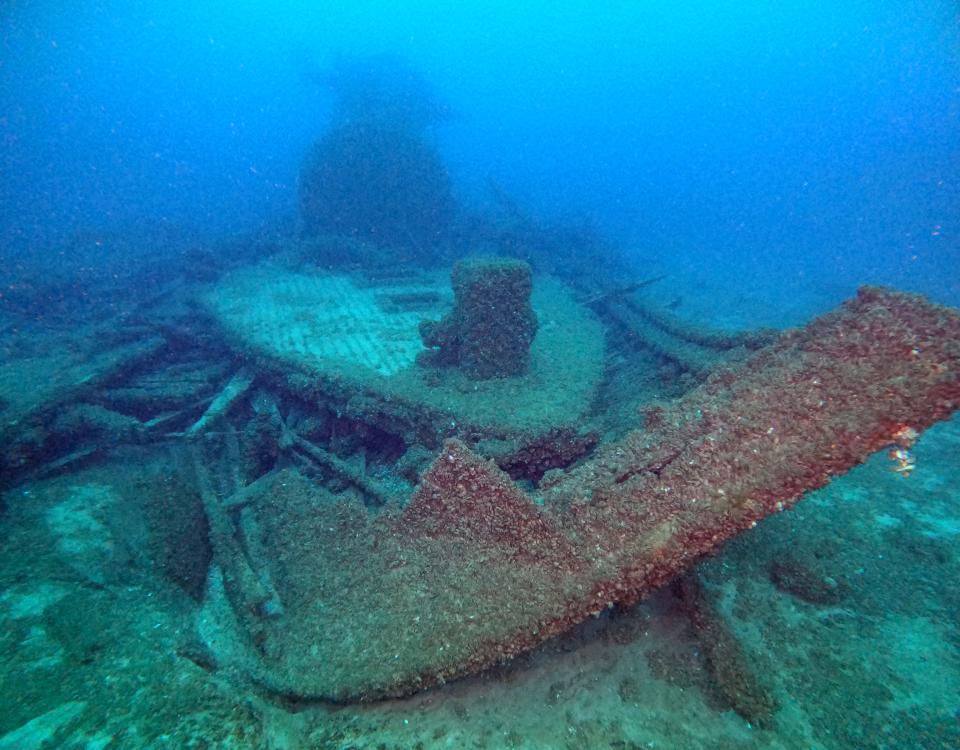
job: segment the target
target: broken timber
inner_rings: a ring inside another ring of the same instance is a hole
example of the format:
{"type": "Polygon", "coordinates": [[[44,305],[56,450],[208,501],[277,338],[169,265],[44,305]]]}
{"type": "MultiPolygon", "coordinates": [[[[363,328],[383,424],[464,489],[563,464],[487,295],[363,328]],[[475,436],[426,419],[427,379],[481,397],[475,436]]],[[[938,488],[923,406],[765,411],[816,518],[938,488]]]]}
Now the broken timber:
{"type": "Polygon", "coordinates": [[[356,503],[316,502],[317,490],[294,472],[280,472],[266,489],[270,502],[251,504],[264,548],[270,550],[269,575],[284,606],[284,615],[259,623],[256,651],[239,664],[257,681],[283,694],[337,700],[370,699],[408,694],[514,657],[616,602],[632,604],[768,514],[781,510],[896,440],[906,426],[920,431],[960,408],[960,314],[908,295],[867,287],[846,305],[756,352],[746,363],[714,374],[677,403],[647,414],[646,427],[603,449],[599,456],[545,486],[542,507],[534,503],[502,472],[455,439],[447,442],[405,508],[371,516],[356,503]]]}
{"type": "Polygon", "coordinates": [[[228,412],[235,402],[239,399],[248,391],[254,380],[253,374],[242,368],[233,375],[223,390],[210,404],[202,416],[182,433],[183,437],[193,438],[199,435],[218,419],[228,412]]]}

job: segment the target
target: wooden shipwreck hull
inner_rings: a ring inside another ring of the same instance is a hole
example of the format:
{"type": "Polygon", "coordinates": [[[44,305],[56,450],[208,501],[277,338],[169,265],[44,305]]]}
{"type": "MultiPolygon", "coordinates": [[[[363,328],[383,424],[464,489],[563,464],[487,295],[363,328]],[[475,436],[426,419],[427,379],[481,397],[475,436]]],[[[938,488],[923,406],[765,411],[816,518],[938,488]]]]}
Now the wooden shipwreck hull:
{"type": "Polygon", "coordinates": [[[504,473],[456,440],[448,441],[405,508],[370,517],[364,509],[327,497],[293,472],[276,475],[247,508],[246,538],[255,540],[243,557],[271,585],[282,606],[265,615],[237,590],[236,560],[222,559],[224,601],[234,602],[235,633],[247,646],[233,651],[233,660],[255,679],[284,694],[335,700],[370,699],[407,694],[506,660],[616,603],[631,603],[670,580],[725,541],[889,445],[907,452],[915,434],[960,408],[960,314],[916,297],[867,287],[840,309],[780,338],[737,367],[715,373],[681,401],[647,412],[644,426],[569,473],[545,477],[537,503],[521,491],[504,473]]]}

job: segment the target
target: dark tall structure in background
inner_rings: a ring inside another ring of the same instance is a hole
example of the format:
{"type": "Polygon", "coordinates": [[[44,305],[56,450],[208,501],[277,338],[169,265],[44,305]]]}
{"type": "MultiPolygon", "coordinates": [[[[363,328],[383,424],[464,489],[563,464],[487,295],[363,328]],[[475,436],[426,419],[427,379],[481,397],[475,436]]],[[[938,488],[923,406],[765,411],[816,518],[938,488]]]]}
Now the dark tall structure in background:
{"type": "Polygon", "coordinates": [[[448,236],[455,206],[446,169],[427,138],[429,127],[445,117],[446,111],[420,76],[394,58],[378,57],[339,64],[321,78],[334,97],[334,115],[329,128],[307,155],[300,176],[300,205],[306,231],[311,234],[338,234],[384,246],[411,246],[424,249],[448,236]]]}

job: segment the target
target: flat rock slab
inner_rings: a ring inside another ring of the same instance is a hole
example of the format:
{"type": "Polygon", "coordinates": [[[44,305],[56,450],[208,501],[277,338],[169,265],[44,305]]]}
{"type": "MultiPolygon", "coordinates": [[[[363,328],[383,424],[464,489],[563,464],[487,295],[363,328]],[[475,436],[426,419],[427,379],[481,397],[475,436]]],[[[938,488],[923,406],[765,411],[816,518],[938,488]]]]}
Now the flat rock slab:
{"type": "Polygon", "coordinates": [[[295,273],[262,265],[232,273],[206,294],[203,299],[237,348],[256,355],[302,390],[333,391],[345,399],[358,394],[395,405],[399,403],[416,412],[427,412],[452,421],[459,427],[472,426],[489,433],[539,432],[576,423],[589,407],[603,374],[604,343],[602,326],[590,310],[578,304],[564,286],[552,278],[535,278],[532,304],[541,323],[531,349],[529,371],[523,376],[475,381],[452,369],[422,368],[414,360],[424,350],[417,327],[422,319],[439,319],[453,304],[447,275],[426,275],[401,283],[366,283],[345,275],[295,273]]]}
{"type": "Polygon", "coordinates": [[[255,679],[280,693],[344,701],[403,695],[506,660],[618,602],[628,604],[670,580],[731,537],[866,459],[872,452],[903,440],[906,427],[918,432],[960,408],[960,314],[912,296],[865,288],[856,299],[759,351],[745,364],[717,374],[672,406],[648,414],[647,429],[632,433],[548,487],[542,505],[523,495],[504,473],[457,441],[448,441],[405,508],[371,516],[361,506],[336,501],[293,472],[278,475],[253,503],[247,531],[257,528],[266,558],[256,561],[272,580],[284,609],[280,616],[259,618],[248,611],[236,611],[238,640],[246,642],[245,658],[232,657],[255,679]]]}

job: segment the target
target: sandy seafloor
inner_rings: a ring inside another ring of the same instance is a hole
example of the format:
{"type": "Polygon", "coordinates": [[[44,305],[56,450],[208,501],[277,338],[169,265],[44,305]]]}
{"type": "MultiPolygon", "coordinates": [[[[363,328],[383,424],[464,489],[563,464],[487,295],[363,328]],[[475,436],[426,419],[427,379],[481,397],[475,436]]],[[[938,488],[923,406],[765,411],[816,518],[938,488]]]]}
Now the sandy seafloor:
{"type": "MultiPolygon", "coordinates": [[[[463,748],[664,749],[787,748],[960,748],[960,488],[960,415],[925,432],[915,449],[917,469],[909,478],[895,474],[882,454],[726,546],[722,554],[701,564],[700,578],[713,591],[718,610],[777,709],[767,726],[754,726],[731,708],[674,589],[662,590],[632,611],[608,613],[503,668],[406,699],[359,706],[288,704],[204,663],[196,634],[197,603],[131,561],[118,577],[117,565],[126,553],[116,531],[117,514],[135,502],[142,476],[163,473],[162,457],[135,451],[78,472],[16,487],[6,493],[0,561],[0,750],[28,748],[463,748]]],[[[789,312],[767,299],[695,282],[678,310],[702,314],[721,293],[727,301],[721,325],[798,322],[805,299],[791,294],[789,312]]],[[[823,294],[806,297],[810,310],[825,310],[823,294]]]]}

